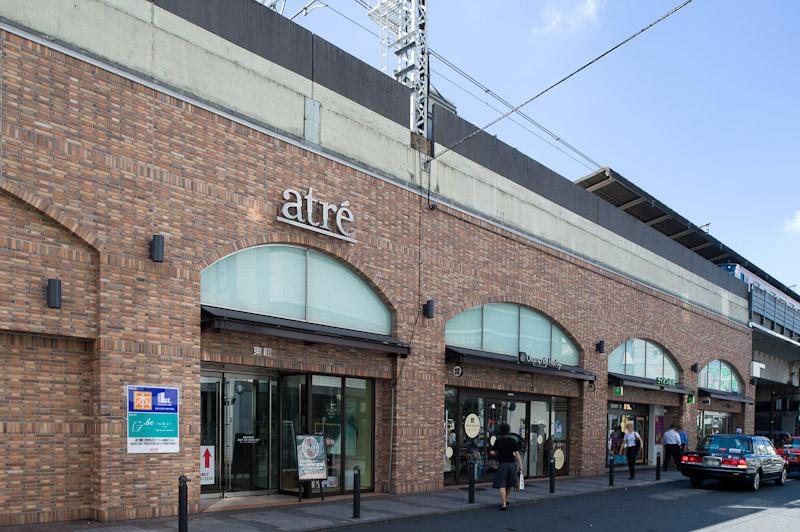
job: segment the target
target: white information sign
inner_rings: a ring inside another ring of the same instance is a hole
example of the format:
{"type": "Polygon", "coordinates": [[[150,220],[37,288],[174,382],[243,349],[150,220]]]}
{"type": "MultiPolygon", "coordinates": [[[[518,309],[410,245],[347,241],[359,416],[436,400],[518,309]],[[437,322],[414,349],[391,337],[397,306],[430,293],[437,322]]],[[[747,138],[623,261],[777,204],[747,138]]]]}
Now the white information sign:
{"type": "Polygon", "coordinates": [[[215,482],[215,446],[201,446],[201,452],[200,461],[201,465],[200,469],[201,481],[201,485],[213,485],[215,482]]]}
{"type": "Polygon", "coordinates": [[[465,433],[469,438],[473,438],[477,437],[480,432],[481,426],[479,417],[476,414],[472,413],[467,415],[464,423],[464,429],[465,433]]]}

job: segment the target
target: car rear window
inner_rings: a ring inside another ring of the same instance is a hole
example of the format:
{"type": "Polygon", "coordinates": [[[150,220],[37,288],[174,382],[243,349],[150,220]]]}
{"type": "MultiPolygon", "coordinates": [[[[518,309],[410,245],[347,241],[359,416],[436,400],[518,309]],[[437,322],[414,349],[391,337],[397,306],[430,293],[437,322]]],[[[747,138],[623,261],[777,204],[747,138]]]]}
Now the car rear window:
{"type": "Polygon", "coordinates": [[[712,453],[724,453],[739,454],[751,452],[751,448],[750,439],[745,437],[729,435],[712,435],[706,437],[701,447],[701,450],[712,453]]]}
{"type": "Polygon", "coordinates": [[[788,448],[799,449],[800,449],[800,438],[794,438],[790,439],[787,439],[784,444],[784,447],[788,448]]]}

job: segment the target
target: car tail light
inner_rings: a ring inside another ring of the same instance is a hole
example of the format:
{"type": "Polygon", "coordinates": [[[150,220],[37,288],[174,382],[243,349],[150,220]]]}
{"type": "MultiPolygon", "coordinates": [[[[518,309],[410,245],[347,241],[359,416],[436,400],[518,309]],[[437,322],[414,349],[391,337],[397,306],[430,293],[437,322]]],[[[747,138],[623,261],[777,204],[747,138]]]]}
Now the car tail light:
{"type": "Polygon", "coordinates": [[[743,458],[724,458],[721,465],[724,467],[734,467],[742,469],[747,469],[747,461],[743,458]]]}
{"type": "Polygon", "coordinates": [[[682,458],[682,463],[700,463],[701,461],[701,457],[692,455],[683,455],[682,458]]]}

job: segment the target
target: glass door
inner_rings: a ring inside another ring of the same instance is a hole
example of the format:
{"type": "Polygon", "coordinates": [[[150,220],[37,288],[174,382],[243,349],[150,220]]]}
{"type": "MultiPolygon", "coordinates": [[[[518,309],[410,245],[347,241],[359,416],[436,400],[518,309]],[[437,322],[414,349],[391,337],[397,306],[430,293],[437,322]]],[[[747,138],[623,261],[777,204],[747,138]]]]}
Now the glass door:
{"type": "Polygon", "coordinates": [[[323,481],[323,488],[327,491],[340,491],[342,479],[341,469],[342,457],[342,381],[341,377],[337,377],[321,375],[312,375],[311,412],[312,433],[318,435],[323,435],[326,447],[328,475],[327,480],[323,481]]]}
{"type": "Polygon", "coordinates": [[[270,419],[272,396],[275,392],[268,376],[224,375],[224,453],[225,475],[224,488],[226,492],[245,494],[249,492],[262,492],[271,489],[270,479],[271,455],[270,419]]]}
{"type": "Polygon", "coordinates": [[[547,475],[547,468],[548,458],[546,450],[549,444],[550,411],[549,402],[543,401],[530,401],[530,408],[529,436],[528,453],[528,476],[534,477],[547,475]]]}
{"type": "Polygon", "coordinates": [[[222,381],[221,377],[202,375],[201,380],[201,447],[200,452],[201,474],[201,494],[220,494],[222,487],[220,444],[221,428],[220,419],[221,389],[222,381]]]}

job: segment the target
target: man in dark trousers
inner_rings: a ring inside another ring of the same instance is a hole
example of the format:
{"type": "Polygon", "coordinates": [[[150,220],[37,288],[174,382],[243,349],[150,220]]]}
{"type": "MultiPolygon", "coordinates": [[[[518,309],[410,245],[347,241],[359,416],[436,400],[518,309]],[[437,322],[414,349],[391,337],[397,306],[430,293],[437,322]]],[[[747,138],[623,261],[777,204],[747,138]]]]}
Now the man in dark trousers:
{"type": "Polygon", "coordinates": [[[680,435],[676,429],[675,425],[670,425],[663,438],[664,448],[664,455],[663,471],[667,471],[671,457],[674,462],[676,470],[679,470],[681,458],[681,440],[680,435]]]}

